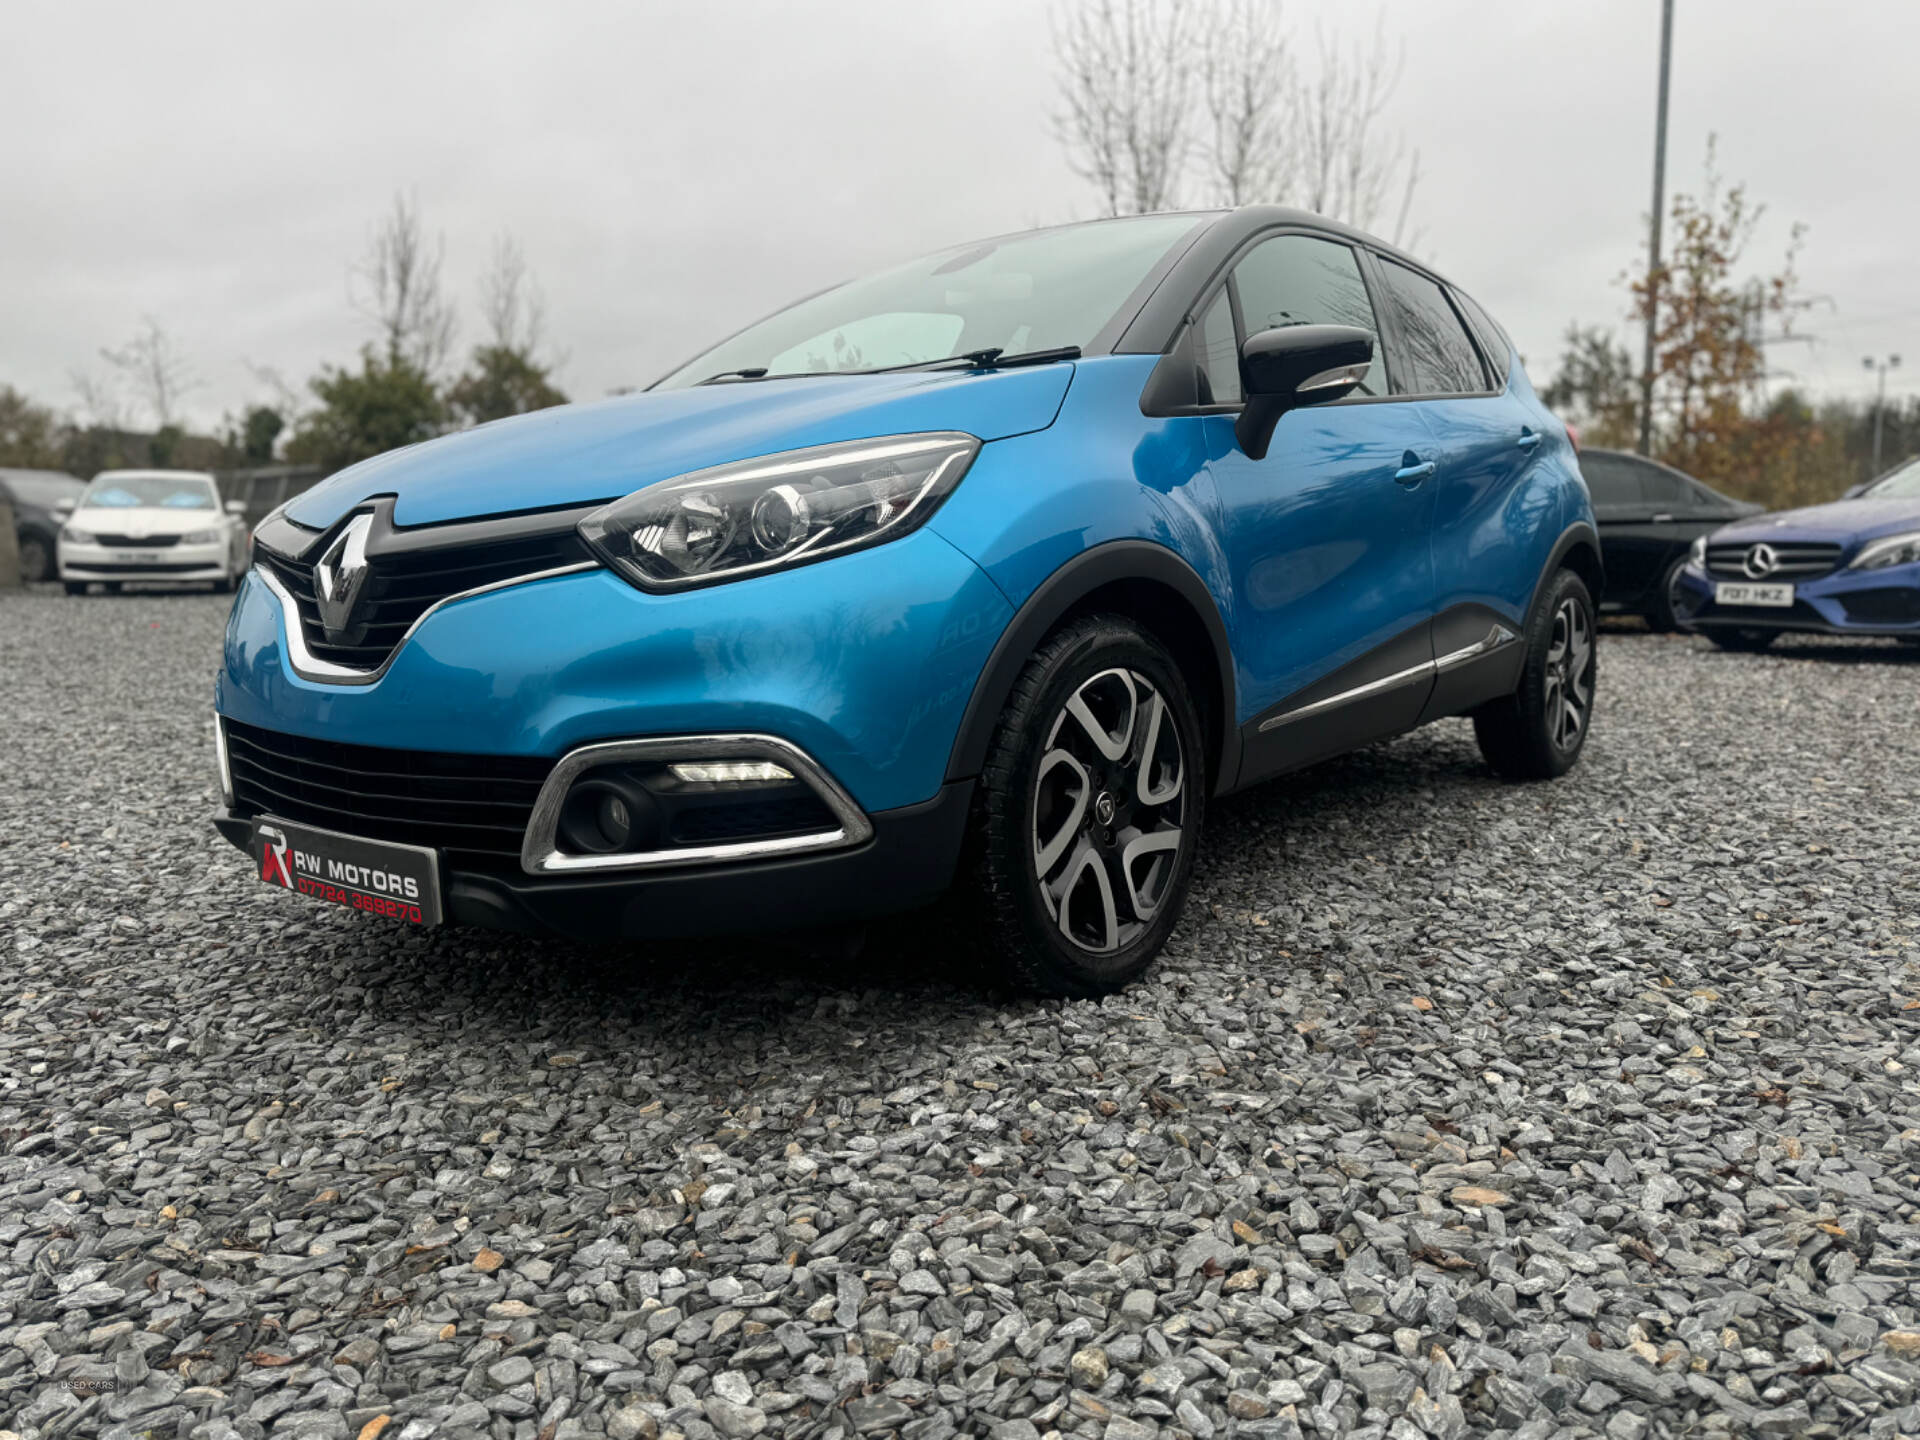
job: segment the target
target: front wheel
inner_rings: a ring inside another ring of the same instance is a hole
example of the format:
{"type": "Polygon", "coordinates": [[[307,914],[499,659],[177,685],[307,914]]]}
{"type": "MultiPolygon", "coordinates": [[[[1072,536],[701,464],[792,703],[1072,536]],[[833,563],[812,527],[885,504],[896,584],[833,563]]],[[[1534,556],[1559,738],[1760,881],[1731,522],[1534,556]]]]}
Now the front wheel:
{"type": "Polygon", "coordinates": [[[1091,996],[1115,991],[1140,974],[1159,952],[1184,906],[1204,810],[1207,774],[1199,713],[1179,669],[1163,646],[1131,620],[1095,615],[1070,623],[1038,647],[1003,710],[982,775],[974,820],[975,879],[983,899],[988,937],[1017,983],[1054,995],[1091,996]]]}
{"type": "Polygon", "coordinates": [[[37,536],[23,534],[18,541],[18,550],[22,579],[33,584],[53,577],[53,556],[48,543],[37,536]]]}
{"type": "Polygon", "coordinates": [[[1588,735],[1595,696],[1597,661],[1593,602],[1584,581],[1569,569],[1555,574],[1527,627],[1526,652],[1516,692],[1479,708],[1474,714],[1475,736],[1484,758],[1497,773],[1511,779],[1546,779],[1560,777],[1576,763],[1588,735]]]}
{"type": "Polygon", "coordinates": [[[1744,628],[1725,628],[1715,627],[1706,631],[1711,642],[1720,649],[1733,652],[1757,653],[1766,649],[1775,641],[1779,632],[1773,630],[1744,628]]]}

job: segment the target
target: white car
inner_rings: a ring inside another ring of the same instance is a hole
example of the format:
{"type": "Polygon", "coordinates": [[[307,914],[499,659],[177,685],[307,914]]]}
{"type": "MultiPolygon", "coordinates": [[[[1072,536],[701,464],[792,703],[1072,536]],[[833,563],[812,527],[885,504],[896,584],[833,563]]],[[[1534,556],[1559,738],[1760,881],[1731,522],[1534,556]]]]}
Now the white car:
{"type": "Polygon", "coordinates": [[[222,504],[212,475],[201,472],[158,470],[117,470],[98,473],[65,519],[57,541],[58,574],[69,594],[84,594],[90,584],[101,583],[111,593],[127,582],[212,582],[216,591],[231,591],[248,564],[248,536],[239,499],[222,504]]]}

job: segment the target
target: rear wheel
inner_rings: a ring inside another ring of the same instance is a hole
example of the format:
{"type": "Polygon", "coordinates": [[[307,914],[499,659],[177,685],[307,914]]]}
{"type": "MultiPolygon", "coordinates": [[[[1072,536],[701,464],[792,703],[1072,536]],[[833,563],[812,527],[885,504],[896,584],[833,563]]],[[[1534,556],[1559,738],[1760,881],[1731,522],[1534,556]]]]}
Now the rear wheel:
{"type": "Polygon", "coordinates": [[[1646,614],[1649,628],[1656,633],[1668,633],[1678,629],[1677,608],[1679,580],[1687,562],[1684,556],[1671,564],[1663,576],[1646,614]]]}
{"type": "Polygon", "coordinates": [[[1738,652],[1760,652],[1771,646],[1780,632],[1773,630],[1745,628],[1723,628],[1715,627],[1706,632],[1714,645],[1723,650],[1738,652]]]}
{"type": "Polygon", "coordinates": [[[1475,736],[1484,758],[1496,772],[1510,779],[1548,779],[1564,774],[1576,762],[1587,738],[1595,696],[1597,657],[1593,603],[1583,580],[1569,569],[1555,574],[1527,627],[1526,649],[1519,684],[1514,694],[1480,707],[1474,714],[1475,736]]]}
{"type": "Polygon", "coordinates": [[[1088,996],[1115,991],[1140,974],[1160,951],[1184,904],[1204,810],[1206,770],[1198,710],[1177,667],[1159,642],[1128,619],[1099,615],[1069,623],[1035,651],[1001,716],[980,782],[974,822],[975,867],[990,941],[1017,983],[1052,994],[1088,996]]]}
{"type": "Polygon", "coordinates": [[[18,542],[18,549],[22,578],[29,583],[39,582],[51,578],[53,573],[53,560],[51,551],[46,541],[37,536],[21,535],[18,542]]]}

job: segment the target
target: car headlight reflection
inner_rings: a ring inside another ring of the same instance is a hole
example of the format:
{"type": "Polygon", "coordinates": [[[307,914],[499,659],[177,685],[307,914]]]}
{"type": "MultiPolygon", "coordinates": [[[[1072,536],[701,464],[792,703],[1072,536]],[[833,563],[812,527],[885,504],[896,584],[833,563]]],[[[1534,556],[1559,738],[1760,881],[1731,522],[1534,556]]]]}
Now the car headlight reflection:
{"type": "Polygon", "coordinates": [[[1920,531],[1887,537],[1870,543],[1864,547],[1849,567],[1856,570],[1874,570],[1920,562],[1920,531]]]}
{"type": "Polygon", "coordinates": [[[584,540],[623,577],[645,590],[670,590],[734,579],[829,557],[896,538],[921,524],[962,478],[981,445],[975,437],[956,431],[823,445],[715,467],[651,485],[587,515],[577,527],[584,540]]]}

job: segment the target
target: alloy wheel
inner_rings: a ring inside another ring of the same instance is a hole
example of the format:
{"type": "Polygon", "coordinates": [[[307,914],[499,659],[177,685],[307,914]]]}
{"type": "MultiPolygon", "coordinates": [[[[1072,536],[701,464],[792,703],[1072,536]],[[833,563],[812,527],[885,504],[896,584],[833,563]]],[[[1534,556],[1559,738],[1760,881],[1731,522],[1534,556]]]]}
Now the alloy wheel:
{"type": "Polygon", "coordinates": [[[1122,949],[1149,927],[1173,887],[1187,833],[1186,767],[1177,724],[1164,696],[1149,679],[1132,669],[1114,668],[1096,674],[1078,686],[1051,724],[1035,774],[1030,846],[1043,904],[1063,937],[1083,951],[1103,955],[1122,949]]]}
{"type": "Polygon", "coordinates": [[[1566,597],[1556,610],[1545,670],[1545,716],[1548,732],[1555,746],[1564,751],[1577,744],[1589,717],[1593,696],[1593,632],[1590,614],[1577,598],[1566,597]]]}

